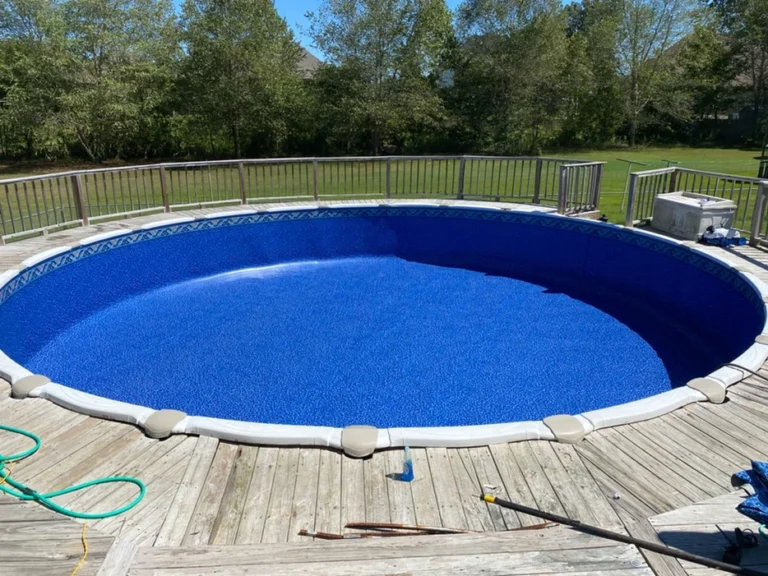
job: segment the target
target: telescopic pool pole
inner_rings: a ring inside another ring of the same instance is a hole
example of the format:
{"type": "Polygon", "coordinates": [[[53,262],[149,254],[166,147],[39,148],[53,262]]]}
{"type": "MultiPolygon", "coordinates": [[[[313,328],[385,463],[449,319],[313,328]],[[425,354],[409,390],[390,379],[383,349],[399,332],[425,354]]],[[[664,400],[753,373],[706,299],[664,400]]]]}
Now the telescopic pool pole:
{"type": "Polygon", "coordinates": [[[489,494],[484,494],[479,497],[486,502],[549,521],[569,526],[582,532],[607,539],[632,545],[653,552],[742,576],[767,576],[765,572],[758,571],[715,560],[686,552],[682,550],[651,542],[642,540],[582,523],[582,522],[501,499],[489,494]]]}

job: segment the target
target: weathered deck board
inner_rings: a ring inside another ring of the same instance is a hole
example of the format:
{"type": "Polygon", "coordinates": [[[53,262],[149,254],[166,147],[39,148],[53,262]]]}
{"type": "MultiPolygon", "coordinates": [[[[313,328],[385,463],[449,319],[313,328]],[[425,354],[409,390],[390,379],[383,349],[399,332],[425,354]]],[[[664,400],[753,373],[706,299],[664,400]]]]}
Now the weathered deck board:
{"type": "Polygon", "coordinates": [[[387,484],[390,518],[393,523],[410,524],[414,524],[417,522],[416,517],[411,483],[400,481],[392,476],[398,470],[402,470],[403,452],[398,450],[390,450],[385,452],[387,459],[387,468],[390,472],[387,475],[387,484]]]}
{"type": "MultiPolygon", "coordinates": [[[[1,576],[70,574],[82,557],[84,550],[81,538],[82,526],[72,520],[56,514],[34,503],[24,503],[18,502],[4,495],[0,495],[0,567],[1,576]]],[[[88,545],[88,557],[79,574],[92,576],[96,574],[114,541],[113,537],[104,534],[90,527],[86,534],[88,545]]]]}
{"type": "Polygon", "coordinates": [[[275,470],[275,479],[273,486],[261,541],[266,543],[283,542],[288,540],[291,519],[293,512],[293,502],[297,477],[300,450],[280,447],[275,470]]]}
{"type": "Polygon", "coordinates": [[[168,514],[156,539],[156,545],[181,545],[191,518],[193,514],[200,494],[218,445],[218,440],[202,437],[197,442],[191,457],[188,462],[181,484],[178,489],[168,514]]]}
{"type": "Polygon", "coordinates": [[[292,505],[293,509],[288,536],[288,541],[299,541],[306,538],[299,535],[300,530],[314,531],[315,527],[315,520],[317,508],[319,474],[320,470],[320,451],[312,448],[302,448],[299,452],[299,459],[297,477],[292,505]]]}
{"type": "Polygon", "coordinates": [[[260,542],[262,536],[267,515],[270,497],[274,480],[278,452],[278,448],[272,447],[261,447],[258,452],[254,469],[250,484],[247,492],[242,514],[235,539],[235,544],[248,544],[260,542]]]}
{"type": "Polygon", "coordinates": [[[512,533],[491,533],[454,536],[436,536],[357,541],[277,544],[265,546],[206,547],[187,554],[183,548],[164,548],[140,549],[130,574],[203,573],[216,567],[219,573],[242,574],[249,568],[256,574],[374,574],[391,573],[420,575],[493,573],[521,575],[535,573],[574,574],[635,574],[631,570],[646,569],[642,574],[650,574],[637,550],[630,546],[616,544],[561,527],[554,527],[542,530],[512,533]]]}
{"type": "MultiPolygon", "coordinates": [[[[649,523],[664,543],[684,550],[688,552],[714,559],[721,560],[724,549],[729,543],[720,531],[718,527],[731,537],[735,528],[750,529],[757,535],[759,525],[736,511],[736,506],[744,497],[744,491],[738,491],[707,500],[650,518],[649,523]]],[[[742,566],[761,569],[768,565],[768,548],[760,540],[757,548],[743,550],[742,566]]],[[[679,561],[689,576],[717,575],[723,573],[688,562],[679,561]]]]}
{"type": "Polygon", "coordinates": [[[221,545],[235,543],[238,529],[244,509],[246,496],[253,476],[258,452],[258,448],[254,446],[238,446],[233,469],[223,493],[220,508],[221,512],[216,517],[209,543],[221,545]]]}
{"type": "Polygon", "coordinates": [[[212,533],[214,524],[219,514],[221,503],[233,468],[238,447],[234,444],[219,442],[204,483],[197,498],[197,502],[182,542],[186,546],[200,546],[208,544],[212,533]]]}

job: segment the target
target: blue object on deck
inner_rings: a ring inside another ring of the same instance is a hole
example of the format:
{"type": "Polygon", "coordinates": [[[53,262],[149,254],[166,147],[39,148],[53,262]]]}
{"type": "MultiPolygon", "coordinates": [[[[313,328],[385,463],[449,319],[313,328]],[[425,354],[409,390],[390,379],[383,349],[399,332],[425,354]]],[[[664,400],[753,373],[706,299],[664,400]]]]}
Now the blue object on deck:
{"type": "Polygon", "coordinates": [[[402,481],[406,482],[410,482],[414,480],[413,465],[410,453],[410,449],[407,445],[405,448],[403,466],[403,471],[399,478],[402,481]]]}
{"type": "Polygon", "coordinates": [[[745,484],[750,484],[753,488],[755,493],[746,499],[736,507],[739,512],[761,524],[768,524],[768,463],[764,462],[752,461],[752,469],[739,472],[733,475],[731,483],[735,486],[741,486],[745,484]]]}

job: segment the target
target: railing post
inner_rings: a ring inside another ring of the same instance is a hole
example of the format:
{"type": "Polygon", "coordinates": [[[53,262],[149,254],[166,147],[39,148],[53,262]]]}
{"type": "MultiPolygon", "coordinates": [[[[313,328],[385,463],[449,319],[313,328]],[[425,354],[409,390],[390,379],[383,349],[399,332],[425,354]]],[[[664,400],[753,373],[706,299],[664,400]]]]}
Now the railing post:
{"type": "Polygon", "coordinates": [[[567,166],[560,166],[558,200],[558,214],[565,214],[567,206],[568,185],[569,167],[567,166]]]}
{"type": "Polygon", "coordinates": [[[534,185],[534,191],[532,203],[535,204],[539,204],[540,197],[541,179],[542,174],[543,162],[541,158],[536,159],[536,167],[534,185]]]}
{"type": "Polygon", "coordinates": [[[80,174],[74,174],[71,178],[73,189],[73,193],[75,201],[75,206],[77,214],[79,220],[82,220],[84,226],[88,226],[89,222],[88,215],[83,201],[82,182],[80,174]]]}
{"type": "Polygon", "coordinates": [[[676,169],[670,174],[669,187],[668,192],[672,193],[676,191],[677,175],[677,169],[676,169]]]}
{"type": "Polygon", "coordinates": [[[168,192],[167,187],[167,179],[165,167],[161,166],[159,169],[161,193],[164,212],[169,213],[170,211],[170,204],[168,192]]]}
{"type": "Polygon", "coordinates": [[[464,196],[464,188],[465,166],[465,159],[463,155],[460,160],[458,182],[457,199],[461,200],[464,196]]]}
{"type": "Polygon", "coordinates": [[[593,186],[594,186],[592,202],[594,209],[598,209],[600,200],[602,179],[604,164],[599,164],[595,166],[596,175],[594,178],[593,186]]]}
{"type": "Polygon", "coordinates": [[[633,227],[634,223],[634,217],[635,195],[639,178],[637,174],[631,174],[630,179],[626,214],[625,219],[625,227],[633,227]]]}
{"type": "Polygon", "coordinates": [[[318,165],[317,160],[313,160],[313,195],[315,200],[318,200],[318,165]]]}
{"type": "Polygon", "coordinates": [[[239,161],[238,166],[239,188],[242,206],[247,204],[247,200],[245,184],[244,164],[239,161]]]}
{"type": "Polygon", "coordinates": [[[766,195],[768,195],[768,183],[761,183],[758,188],[758,192],[756,197],[754,210],[752,216],[752,220],[750,228],[750,235],[749,244],[754,247],[759,245],[759,239],[766,207],[766,195]]]}
{"type": "Polygon", "coordinates": [[[391,191],[390,187],[391,179],[391,158],[388,157],[386,160],[385,184],[385,198],[387,199],[391,198],[391,191]]]}

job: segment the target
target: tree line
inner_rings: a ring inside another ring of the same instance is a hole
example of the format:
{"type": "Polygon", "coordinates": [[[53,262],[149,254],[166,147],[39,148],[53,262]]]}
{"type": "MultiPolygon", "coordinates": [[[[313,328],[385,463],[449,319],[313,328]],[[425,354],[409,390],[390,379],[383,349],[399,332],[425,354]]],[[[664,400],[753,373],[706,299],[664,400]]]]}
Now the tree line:
{"type": "Polygon", "coordinates": [[[305,52],[269,0],[187,0],[177,9],[171,0],[4,0],[0,8],[0,156],[7,158],[78,158],[99,161],[122,159],[252,157],[261,156],[484,152],[494,154],[526,154],[557,147],[595,147],[650,142],[719,143],[765,146],[768,131],[768,0],[585,0],[565,6],[557,0],[465,0],[453,13],[442,0],[324,0],[317,12],[308,14],[310,36],[325,61],[312,71],[301,69],[305,52]]]}

